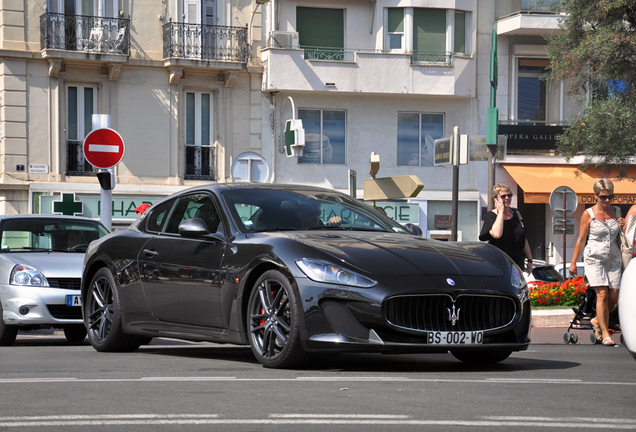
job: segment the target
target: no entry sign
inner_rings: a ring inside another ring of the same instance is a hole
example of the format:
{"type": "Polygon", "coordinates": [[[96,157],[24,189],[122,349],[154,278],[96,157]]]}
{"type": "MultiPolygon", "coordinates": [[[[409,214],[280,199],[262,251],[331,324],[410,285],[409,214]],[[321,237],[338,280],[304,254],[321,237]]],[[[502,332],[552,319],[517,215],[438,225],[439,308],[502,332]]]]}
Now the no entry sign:
{"type": "Polygon", "coordinates": [[[86,160],[92,165],[97,168],[105,169],[113,167],[122,160],[125,150],[123,138],[115,130],[107,128],[102,128],[91,131],[84,140],[83,149],[86,160]]]}

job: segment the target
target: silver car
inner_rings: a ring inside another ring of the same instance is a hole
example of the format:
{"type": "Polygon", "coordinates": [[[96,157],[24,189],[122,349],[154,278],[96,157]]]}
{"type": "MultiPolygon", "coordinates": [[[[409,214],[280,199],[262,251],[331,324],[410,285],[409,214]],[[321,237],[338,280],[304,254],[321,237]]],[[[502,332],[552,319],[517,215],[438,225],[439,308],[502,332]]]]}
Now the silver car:
{"type": "Polygon", "coordinates": [[[108,230],[99,222],[86,218],[66,216],[38,215],[0,216],[0,318],[0,346],[12,346],[19,330],[32,330],[44,328],[62,328],[68,341],[82,341],[87,334],[82,319],[80,290],[83,261],[89,243],[107,234],[108,230]]]}

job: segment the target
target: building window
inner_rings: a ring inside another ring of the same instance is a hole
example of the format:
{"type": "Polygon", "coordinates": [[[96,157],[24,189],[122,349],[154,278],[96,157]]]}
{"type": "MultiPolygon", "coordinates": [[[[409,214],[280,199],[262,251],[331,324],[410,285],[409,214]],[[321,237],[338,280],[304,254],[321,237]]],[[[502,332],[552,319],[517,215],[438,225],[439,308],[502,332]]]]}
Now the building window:
{"type": "Polygon", "coordinates": [[[297,7],[296,20],[297,30],[299,34],[299,42],[300,48],[304,49],[306,59],[322,60],[351,61],[353,56],[344,54],[344,9],[338,9],[297,7]]]}
{"type": "Polygon", "coordinates": [[[398,51],[402,52],[404,49],[404,8],[387,8],[387,44],[386,51],[398,51]]]}
{"type": "Polygon", "coordinates": [[[385,26],[385,47],[386,51],[411,52],[412,64],[429,63],[436,63],[451,64],[451,53],[467,54],[470,46],[470,34],[469,25],[471,12],[432,8],[387,8],[385,26]]]}
{"type": "Polygon", "coordinates": [[[434,140],[443,137],[444,125],[444,114],[404,113],[398,113],[397,142],[397,166],[434,166],[434,140]]]}
{"type": "Polygon", "coordinates": [[[547,118],[547,92],[546,83],[541,78],[546,68],[549,64],[549,60],[541,59],[536,59],[518,58],[517,88],[517,120],[523,122],[545,122],[547,118]]]}
{"type": "Polygon", "coordinates": [[[66,175],[93,175],[93,170],[92,165],[85,160],[83,149],[83,142],[85,137],[92,129],[92,114],[96,112],[97,104],[97,90],[96,86],[81,85],[69,85],[67,88],[67,108],[66,112],[67,120],[67,156],[66,175]]]}
{"type": "Polygon", "coordinates": [[[211,93],[191,92],[186,92],[186,125],[185,160],[185,179],[215,180],[214,162],[213,133],[213,96],[211,93]]]}
{"type": "Polygon", "coordinates": [[[298,111],[298,118],[302,120],[305,133],[305,146],[303,150],[303,155],[298,159],[299,163],[336,164],[345,164],[345,111],[313,110],[302,109],[298,111]]]}

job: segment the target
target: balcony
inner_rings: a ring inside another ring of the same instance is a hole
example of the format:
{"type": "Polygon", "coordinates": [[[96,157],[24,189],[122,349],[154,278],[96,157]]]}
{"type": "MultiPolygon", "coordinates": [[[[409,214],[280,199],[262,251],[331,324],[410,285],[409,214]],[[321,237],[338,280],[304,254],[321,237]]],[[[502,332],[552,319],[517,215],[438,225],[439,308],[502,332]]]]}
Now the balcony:
{"type": "Polygon", "coordinates": [[[67,154],[66,175],[75,176],[94,176],[97,172],[89,162],[85,159],[83,149],[83,142],[79,141],[73,141],[69,140],[67,143],[67,154]]]}
{"type": "MultiPolygon", "coordinates": [[[[130,56],[130,19],[77,15],[71,15],[56,13],[46,13],[40,16],[41,41],[41,49],[45,52],[44,57],[54,57],[46,51],[53,50],[98,54],[110,54],[130,56]]],[[[57,53],[58,56],[64,57],[64,54],[57,53]]]]}
{"type": "Polygon", "coordinates": [[[556,9],[557,0],[497,0],[496,4],[497,24],[497,34],[509,36],[515,35],[534,36],[541,36],[559,31],[559,21],[562,16],[561,12],[556,9]]]}
{"type": "Polygon", "coordinates": [[[367,49],[312,47],[277,46],[269,45],[262,52],[262,58],[265,69],[265,90],[362,92],[372,94],[404,94],[471,97],[476,97],[476,67],[474,59],[468,56],[456,55],[446,52],[423,52],[401,53],[367,49]]]}
{"type": "Polygon", "coordinates": [[[248,33],[247,27],[239,27],[204,25],[169,22],[163,26],[163,33],[164,59],[177,59],[201,61],[211,61],[246,64],[249,56],[249,49],[247,37],[248,33]]]}

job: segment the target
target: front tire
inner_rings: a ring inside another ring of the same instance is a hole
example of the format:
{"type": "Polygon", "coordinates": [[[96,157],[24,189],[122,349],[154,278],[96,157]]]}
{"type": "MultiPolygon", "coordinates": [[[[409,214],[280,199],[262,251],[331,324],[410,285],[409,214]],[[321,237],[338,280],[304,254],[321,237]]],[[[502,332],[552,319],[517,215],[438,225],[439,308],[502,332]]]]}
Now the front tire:
{"type": "Polygon", "coordinates": [[[291,368],[299,366],[305,359],[307,355],[301,346],[299,325],[300,319],[300,310],[297,297],[288,281],[283,274],[275,270],[271,270],[264,273],[258,280],[250,296],[247,313],[247,324],[248,336],[251,348],[258,361],[264,366],[270,368],[291,368]]]}
{"type": "Polygon", "coordinates": [[[72,326],[67,326],[63,328],[64,334],[67,341],[72,342],[82,342],[86,337],[87,333],[86,329],[84,325],[74,325],[72,326]]]}
{"type": "Polygon", "coordinates": [[[89,340],[94,349],[101,352],[131,352],[139,348],[143,338],[123,333],[117,287],[109,268],[101,268],[96,272],[91,281],[83,303],[85,305],[83,309],[85,325],[89,340]]]}
{"type": "Polygon", "coordinates": [[[16,326],[7,325],[3,319],[3,311],[2,306],[0,300],[0,346],[12,346],[17,338],[18,327],[16,326]]]}
{"type": "Polygon", "coordinates": [[[511,355],[512,351],[451,351],[451,354],[459,360],[465,363],[479,365],[492,364],[500,362],[506,359],[511,355]]]}

